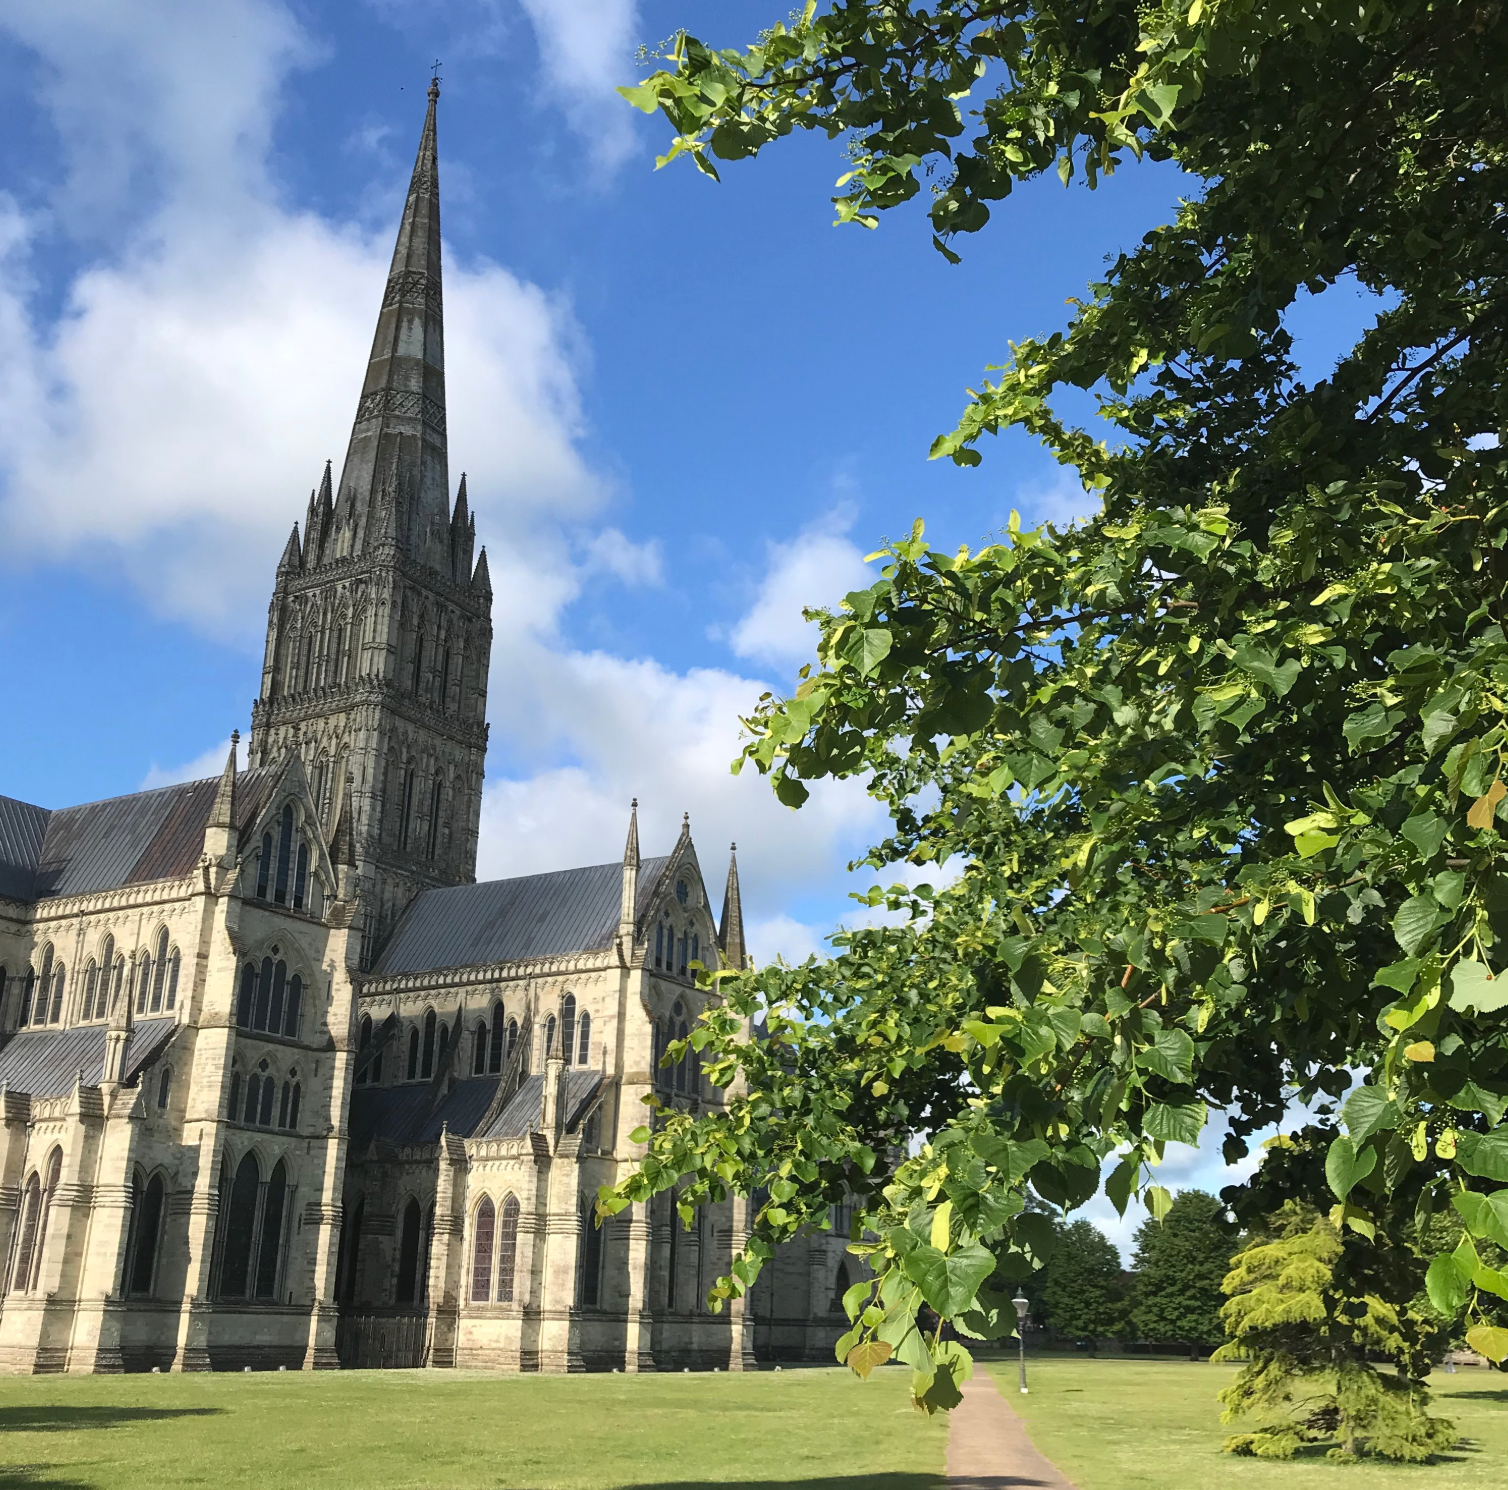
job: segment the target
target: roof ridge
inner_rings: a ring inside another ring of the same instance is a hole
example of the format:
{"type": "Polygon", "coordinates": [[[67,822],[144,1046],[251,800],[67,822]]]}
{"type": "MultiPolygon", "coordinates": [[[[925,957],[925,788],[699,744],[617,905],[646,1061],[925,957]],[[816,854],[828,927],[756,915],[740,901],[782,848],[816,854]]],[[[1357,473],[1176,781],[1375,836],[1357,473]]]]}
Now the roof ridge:
{"type": "MultiPolygon", "coordinates": [[[[36,810],[53,814],[106,805],[116,802],[174,792],[184,791],[192,787],[211,786],[218,788],[222,776],[216,775],[208,777],[166,784],[158,787],[144,788],[131,792],[118,793],[109,797],[68,804],[62,807],[46,808],[35,804],[0,796],[0,800],[12,801],[36,810]]],[[[274,769],[273,765],[263,765],[240,772],[238,778],[241,783],[274,769]]]]}

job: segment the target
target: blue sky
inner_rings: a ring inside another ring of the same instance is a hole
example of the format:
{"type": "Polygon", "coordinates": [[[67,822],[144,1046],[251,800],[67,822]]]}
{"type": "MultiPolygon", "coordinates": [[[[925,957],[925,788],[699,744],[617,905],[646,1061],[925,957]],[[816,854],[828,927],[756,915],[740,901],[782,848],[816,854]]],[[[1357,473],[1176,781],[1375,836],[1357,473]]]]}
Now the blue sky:
{"type": "MultiPolygon", "coordinates": [[[[730,778],[739,710],[792,677],[811,647],[799,611],[863,582],[862,556],[924,515],[941,545],[983,540],[1018,507],[1029,521],[1083,510],[1084,497],[1030,441],[1000,438],[974,472],[926,462],[926,449],[1009,339],[1051,332],[1105,261],[1174,211],[1181,181],[1168,167],[1133,166],[1091,193],[1046,180],[1014,193],[952,268],[933,250],[919,206],[870,231],[832,228],[831,185],[846,163],[825,139],[797,139],[711,184],[685,165],[653,170],[667,130],[618,101],[613,86],[635,79],[634,49],[685,26],[719,45],[744,42],[787,7],[743,0],[348,0],[344,2],[11,0],[0,14],[0,642],[5,658],[0,792],[55,807],[210,770],[232,728],[248,728],[274,565],[326,457],[342,458],[434,57],[442,59],[441,145],[452,481],[465,469],[498,591],[480,874],[491,877],[617,857],[631,795],[640,798],[646,852],[662,851],[688,810],[709,879],[717,883],[736,837],[756,955],[803,955],[846,911],[843,865],[878,827],[862,792],[837,786],[792,815],[751,778],[730,778]]],[[[1367,307],[1338,289],[1304,312],[1305,347],[1317,367],[1349,341],[1367,307]]]]}

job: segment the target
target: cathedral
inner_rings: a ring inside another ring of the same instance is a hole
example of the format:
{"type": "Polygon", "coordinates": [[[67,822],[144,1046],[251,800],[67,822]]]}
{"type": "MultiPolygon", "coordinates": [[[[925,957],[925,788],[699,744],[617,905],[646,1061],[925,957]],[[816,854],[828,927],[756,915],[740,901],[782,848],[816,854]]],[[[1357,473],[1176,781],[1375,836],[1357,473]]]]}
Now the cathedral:
{"type": "Polygon", "coordinates": [[[827,1358],[844,1320],[846,1222],[783,1249],[747,1298],[713,1314],[705,1293],[747,1235],[749,1201],[734,1199],[681,1226],[666,1195],[597,1225],[595,1194],[632,1171],[647,1098],[692,1112],[716,1109],[724,1094],[704,1081],[695,1058],[661,1065],[665,1047],[692,1027],[707,1002],[695,969],[746,964],[737,864],[730,860],[717,916],[687,823],[662,855],[643,856],[632,810],[622,861],[481,883],[474,880],[484,766],[492,587],[461,477],[452,502],[448,465],[434,84],[339,485],[328,468],[278,562],[244,771],[234,738],[221,776],[59,810],[0,797],[0,1368],[11,1372],[459,1367],[520,1371],[747,1369],[762,1360],[827,1358]]]}

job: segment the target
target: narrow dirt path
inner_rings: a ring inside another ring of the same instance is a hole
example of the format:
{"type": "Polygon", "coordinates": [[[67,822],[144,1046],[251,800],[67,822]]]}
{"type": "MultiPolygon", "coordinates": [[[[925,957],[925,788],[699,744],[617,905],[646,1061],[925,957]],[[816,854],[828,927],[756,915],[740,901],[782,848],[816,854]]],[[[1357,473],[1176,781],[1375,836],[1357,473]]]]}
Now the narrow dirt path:
{"type": "Polygon", "coordinates": [[[1031,1444],[1022,1421],[999,1392],[991,1376],[982,1371],[962,1386],[963,1403],[951,1413],[946,1463],[948,1490],[1075,1490],[1071,1483],[1031,1444]]]}

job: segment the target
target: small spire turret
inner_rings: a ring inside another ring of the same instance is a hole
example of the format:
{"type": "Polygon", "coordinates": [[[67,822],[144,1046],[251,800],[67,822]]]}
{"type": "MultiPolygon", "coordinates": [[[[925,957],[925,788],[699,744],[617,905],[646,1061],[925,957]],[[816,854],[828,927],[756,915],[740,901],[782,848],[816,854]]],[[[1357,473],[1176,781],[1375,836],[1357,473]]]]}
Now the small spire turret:
{"type": "Polygon", "coordinates": [[[730,847],[730,859],[718,939],[725,966],[742,970],[747,964],[747,950],[745,945],[735,841],[730,847]]]}

